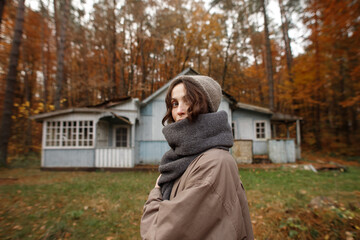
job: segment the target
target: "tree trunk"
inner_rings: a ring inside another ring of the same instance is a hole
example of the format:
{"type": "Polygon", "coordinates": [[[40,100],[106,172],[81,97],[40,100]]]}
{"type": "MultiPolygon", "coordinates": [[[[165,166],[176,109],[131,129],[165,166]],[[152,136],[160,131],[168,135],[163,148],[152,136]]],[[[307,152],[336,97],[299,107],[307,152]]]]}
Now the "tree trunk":
{"type": "Polygon", "coordinates": [[[283,1],[281,0],[279,0],[280,11],[281,13],[282,29],[283,37],[285,48],[285,52],[287,65],[287,69],[289,80],[292,84],[293,83],[292,72],[292,62],[293,60],[291,47],[290,42],[291,41],[289,37],[288,30],[289,32],[288,21],[283,3],[283,1]]]}
{"type": "Polygon", "coordinates": [[[229,51],[229,50],[231,43],[231,36],[230,36],[227,43],[227,46],[225,54],[224,65],[222,76],[222,82],[221,86],[223,90],[224,88],[225,82],[228,65],[229,51]]]}
{"type": "Polygon", "coordinates": [[[55,109],[60,109],[61,100],[65,75],[64,74],[64,54],[65,50],[66,32],[66,22],[69,5],[69,0],[60,1],[60,10],[59,14],[56,13],[57,5],[57,0],[54,0],[55,18],[56,26],[56,31],[57,53],[57,60],[56,81],[55,104],[55,109]],[[58,32],[59,29],[59,34],[58,32]]]}
{"type": "Polygon", "coordinates": [[[47,110],[48,100],[48,70],[47,65],[45,59],[45,19],[47,19],[47,12],[43,4],[42,0],[40,0],[41,9],[42,19],[41,39],[41,62],[43,78],[43,88],[44,86],[43,99],[44,107],[45,111],[47,110]]]}
{"type": "Polygon", "coordinates": [[[201,57],[201,53],[200,49],[198,49],[197,60],[197,65],[198,67],[197,68],[198,72],[201,72],[201,63],[202,65],[201,57]]]}
{"type": "MultiPolygon", "coordinates": [[[[130,70],[128,76],[128,86],[129,84],[128,91],[128,96],[131,96],[133,93],[134,87],[134,71],[135,71],[133,62],[135,61],[136,57],[135,55],[134,57],[134,46],[131,43],[130,45],[130,70]]],[[[130,32],[130,44],[133,40],[132,35],[130,32]]]]}
{"type": "Polygon", "coordinates": [[[10,54],[10,58],[8,71],[6,79],[6,86],[1,125],[0,130],[0,166],[7,166],[7,152],[8,142],[10,138],[11,134],[11,121],[12,111],[14,99],[14,90],[16,86],[17,70],[18,62],[19,60],[20,48],[22,37],[24,17],[25,8],[24,4],[25,0],[19,0],[18,8],[17,9],[13,40],[10,54]]]}
{"type": "Polygon", "coordinates": [[[4,11],[6,0],[0,0],[0,34],[1,32],[1,28],[2,18],[4,11]]]}
{"type": "MultiPolygon", "coordinates": [[[[32,73],[33,71],[29,69],[26,63],[23,63],[24,67],[23,68],[24,73],[25,71],[24,80],[24,88],[25,102],[29,104],[24,105],[28,113],[30,110],[32,106],[32,93],[33,83],[32,81],[33,75],[32,73]]],[[[26,124],[26,129],[24,129],[24,134],[23,145],[24,153],[27,154],[30,150],[31,152],[32,140],[32,120],[28,118],[27,117],[26,124]]],[[[32,66],[34,66],[33,63],[32,66]]]]}
{"type": "Polygon", "coordinates": [[[211,57],[212,56],[208,55],[208,76],[211,76],[211,68],[212,62],[211,57]]]}
{"type": "Polygon", "coordinates": [[[265,48],[265,54],[266,62],[265,60],[266,68],[266,72],[268,81],[269,91],[269,106],[270,110],[274,111],[274,92],[273,73],[272,59],[270,41],[269,37],[268,22],[266,12],[265,0],[261,0],[263,14],[264,20],[264,28],[265,48]]]}
{"type": "Polygon", "coordinates": [[[191,48],[189,48],[191,47],[187,48],[185,55],[184,61],[183,61],[181,69],[181,73],[185,68],[186,64],[190,57],[191,52],[191,48]]]}
{"type": "MultiPolygon", "coordinates": [[[[322,126],[321,119],[321,112],[320,103],[322,100],[321,93],[321,89],[317,89],[317,90],[318,91],[314,92],[314,97],[318,102],[314,107],[313,112],[314,110],[314,134],[316,142],[316,145],[317,149],[321,150],[322,148],[322,137],[321,124],[322,126]]],[[[315,46],[315,65],[314,63],[315,69],[315,84],[319,84],[321,80],[320,73],[320,49],[318,36],[319,32],[318,25],[317,7],[316,6],[314,10],[315,20],[315,30],[314,28],[315,34],[314,42],[315,46]]]]}
{"type": "Polygon", "coordinates": [[[253,53],[254,61],[256,72],[256,83],[257,81],[259,95],[260,105],[264,105],[265,100],[264,98],[261,81],[260,74],[259,76],[260,72],[258,61],[258,57],[255,45],[255,42],[252,30],[250,26],[249,19],[248,8],[244,0],[242,0],[243,6],[244,6],[244,10],[245,18],[244,18],[246,26],[248,26],[247,29],[250,39],[251,48],[253,53]]]}
{"type": "MultiPolygon", "coordinates": [[[[348,108],[341,106],[340,105],[341,121],[341,135],[345,138],[341,140],[343,141],[341,142],[345,142],[349,147],[351,142],[350,139],[351,134],[349,126],[349,121],[351,121],[350,117],[348,113],[348,108]]],[[[346,97],[346,80],[345,65],[344,61],[345,57],[341,56],[338,58],[340,59],[339,64],[340,89],[339,90],[340,97],[339,98],[340,102],[341,102],[345,101],[346,97]]]]}
{"type": "Polygon", "coordinates": [[[121,91],[121,95],[124,96],[128,95],[128,90],[129,86],[130,85],[126,84],[125,75],[126,57],[125,55],[126,37],[126,32],[125,34],[126,28],[126,22],[125,13],[124,15],[124,21],[123,25],[122,42],[121,56],[120,71],[120,81],[122,82],[123,90],[121,91]]]}
{"type": "Polygon", "coordinates": [[[112,37],[112,80],[113,84],[112,93],[112,98],[117,98],[115,97],[119,94],[118,89],[116,70],[116,64],[117,60],[116,55],[117,48],[116,29],[116,18],[115,14],[116,4],[116,0],[113,0],[113,5],[111,22],[112,26],[111,25],[112,37]]]}
{"type": "Polygon", "coordinates": [[[147,75],[146,62],[144,48],[144,43],[145,45],[144,38],[145,34],[143,32],[143,22],[141,22],[140,27],[139,40],[140,46],[141,64],[142,73],[141,88],[141,100],[145,99],[146,94],[145,91],[146,81],[147,75]]]}

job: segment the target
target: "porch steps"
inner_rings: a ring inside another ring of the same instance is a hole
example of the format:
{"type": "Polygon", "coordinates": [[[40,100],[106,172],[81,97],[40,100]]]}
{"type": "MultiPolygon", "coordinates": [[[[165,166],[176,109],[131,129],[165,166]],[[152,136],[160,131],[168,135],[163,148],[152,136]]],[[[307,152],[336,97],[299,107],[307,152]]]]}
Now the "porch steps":
{"type": "Polygon", "coordinates": [[[253,162],[251,163],[256,164],[272,163],[271,162],[269,158],[268,155],[254,155],[253,158],[253,162]]]}

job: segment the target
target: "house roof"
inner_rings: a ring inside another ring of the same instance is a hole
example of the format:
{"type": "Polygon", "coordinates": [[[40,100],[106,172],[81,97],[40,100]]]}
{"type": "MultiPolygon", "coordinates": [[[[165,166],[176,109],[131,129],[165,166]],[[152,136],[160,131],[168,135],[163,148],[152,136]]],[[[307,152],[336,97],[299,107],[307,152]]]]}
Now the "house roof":
{"type": "Polygon", "coordinates": [[[100,112],[98,113],[104,112],[108,112],[107,110],[95,108],[68,108],[70,109],[66,109],[49,112],[38,114],[30,117],[30,119],[34,120],[41,121],[47,118],[63,115],[71,113],[89,113],[100,112]]]}
{"type": "Polygon", "coordinates": [[[127,96],[125,97],[114,99],[107,100],[101,103],[94,105],[90,105],[86,107],[90,108],[109,108],[128,101],[132,99],[130,96],[127,96]]]}
{"type": "Polygon", "coordinates": [[[258,112],[272,115],[273,113],[270,109],[266,108],[253,105],[243,103],[237,102],[239,103],[236,103],[235,107],[239,109],[242,109],[258,112]]]}
{"type": "Polygon", "coordinates": [[[286,114],[278,112],[276,113],[274,113],[271,118],[272,121],[285,122],[294,122],[298,120],[304,120],[302,119],[304,118],[300,117],[294,115],[286,114]]]}
{"type": "MultiPolygon", "coordinates": [[[[172,79],[164,85],[148,97],[147,98],[143,100],[141,104],[144,105],[148,104],[151,100],[155,98],[168,88],[170,84],[172,79]]],[[[200,75],[199,73],[190,67],[189,67],[177,75],[173,79],[179,76],[184,75],[200,75]]]]}
{"type": "Polygon", "coordinates": [[[118,117],[118,114],[115,113],[126,112],[132,111],[130,110],[120,110],[109,108],[68,108],[70,109],[66,109],[49,112],[39,114],[32,116],[28,117],[32,120],[35,120],[41,122],[46,119],[49,118],[74,113],[108,113],[118,117]]]}
{"type": "Polygon", "coordinates": [[[271,121],[278,122],[294,122],[298,120],[302,120],[303,118],[293,115],[283,113],[279,112],[273,112],[268,108],[261,107],[253,105],[242,103],[237,103],[235,108],[242,109],[258,112],[267,114],[271,115],[271,121]]]}

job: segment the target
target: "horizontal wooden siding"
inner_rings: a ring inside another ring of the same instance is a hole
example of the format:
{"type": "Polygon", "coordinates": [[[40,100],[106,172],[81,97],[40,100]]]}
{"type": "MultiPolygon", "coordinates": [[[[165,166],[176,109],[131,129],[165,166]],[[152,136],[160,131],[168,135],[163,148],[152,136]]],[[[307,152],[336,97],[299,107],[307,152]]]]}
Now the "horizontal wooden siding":
{"type": "Polygon", "coordinates": [[[62,149],[43,149],[43,158],[42,167],[94,167],[95,159],[94,153],[94,149],[68,149],[64,148],[62,149]]]}
{"type": "Polygon", "coordinates": [[[170,148],[167,142],[165,141],[138,141],[137,144],[138,153],[137,154],[137,164],[159,164],[161,159],[165,152],[167,152],[170,148]]]}

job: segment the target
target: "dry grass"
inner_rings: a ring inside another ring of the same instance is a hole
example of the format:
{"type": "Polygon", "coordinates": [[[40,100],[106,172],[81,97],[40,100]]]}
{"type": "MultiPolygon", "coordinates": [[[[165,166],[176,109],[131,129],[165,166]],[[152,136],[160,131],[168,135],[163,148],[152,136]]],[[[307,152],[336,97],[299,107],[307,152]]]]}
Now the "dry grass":
{"type": "MultiPolygon", "coordinates": [[[[0,239],[140,239],[139,232],[139,222],[141,217],[143,204],[158,175],[156,172],[55,172],[41,171],[37,168],[15,168],[13,169],[0,169],[0,239]]],[[[269,169],[253,168],[240,170],[240,175],[246,189],[256,239],[360,239],[360,188],[359,184],[360,176],[360,167],[350,166],[347,172],[331,171],[315,173],[303,170],[284,168],[269,169]]]]}

